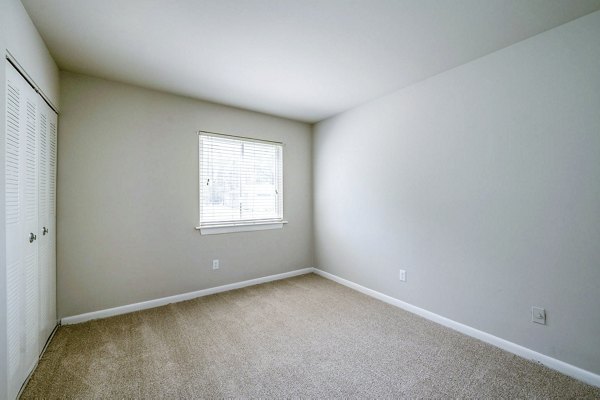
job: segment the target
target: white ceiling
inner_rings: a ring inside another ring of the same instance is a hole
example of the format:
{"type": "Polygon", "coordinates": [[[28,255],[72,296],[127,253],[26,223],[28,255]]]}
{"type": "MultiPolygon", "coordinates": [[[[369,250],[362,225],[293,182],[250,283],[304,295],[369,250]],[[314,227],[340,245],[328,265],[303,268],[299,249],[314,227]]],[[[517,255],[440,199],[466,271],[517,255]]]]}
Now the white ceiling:
{"type": "Polygon", "coordinates": [[[599,9],[600,0],[95,0],[22,0],[60,68],[308,122],[316,122],[362,103],[459,65],[599,9]]]}

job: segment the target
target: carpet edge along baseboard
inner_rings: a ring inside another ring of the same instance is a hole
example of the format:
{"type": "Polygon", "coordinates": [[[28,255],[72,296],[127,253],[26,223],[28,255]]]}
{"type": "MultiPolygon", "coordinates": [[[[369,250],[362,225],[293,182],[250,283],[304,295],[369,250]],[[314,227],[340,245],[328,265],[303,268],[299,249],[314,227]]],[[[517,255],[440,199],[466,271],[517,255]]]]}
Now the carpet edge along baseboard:
{"type": "Polygon", "coordinates": [[[547,367],[594,386],[600,387],[600,375],[549,356],[512,342],[445,317],[368,288],[338,276],[319,269],[315,268],[314,273],[384,302],[397,307],[454,330],[487,343],[521,357],[541,364],[547,367]]]}
{"type": "Polygon", "coordinates": [[[526,359],[532,360],[564,374],[600,388],[600,375],[546,355],[480,330],[442,316],[363,286],[320,269],[309,267],[272,275],[181,294],[131,304],[62,318],[61,325],[68,325],[82,323],[87,321],[109,317],[157,307],[245,287],[311,273],[315,273],[321,276],[389,304],[400,308],[429,320],[435,322],[459,332],[487,343],[526,359]]]}
{"type": "Polygon", "coordinates": [[[315,268],[304,268],[296,270],[238,282],[200,290],[155,299],[91,312],[61,318],[61,325],[69,325],[81,323],[92,320],[110,317],[162,306],[173,303],[180,302],[214,294],[269,282],[306,274],[314,272],[315,268]]]}

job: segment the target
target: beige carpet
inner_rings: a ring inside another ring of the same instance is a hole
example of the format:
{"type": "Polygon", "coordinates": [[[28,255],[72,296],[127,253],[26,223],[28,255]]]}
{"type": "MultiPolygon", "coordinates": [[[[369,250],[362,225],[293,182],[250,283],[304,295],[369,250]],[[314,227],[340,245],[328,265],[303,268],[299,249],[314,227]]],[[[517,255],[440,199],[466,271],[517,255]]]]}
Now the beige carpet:
{"type": "Polygon", "coordinates": [[[311,274],[121,316],[63,327],[58,330],[21,398],[155,398],[292,397],[325,398],[339,397],[402,398],[600,398],[600,390],[441,326],[317,276],[311,274]]]}

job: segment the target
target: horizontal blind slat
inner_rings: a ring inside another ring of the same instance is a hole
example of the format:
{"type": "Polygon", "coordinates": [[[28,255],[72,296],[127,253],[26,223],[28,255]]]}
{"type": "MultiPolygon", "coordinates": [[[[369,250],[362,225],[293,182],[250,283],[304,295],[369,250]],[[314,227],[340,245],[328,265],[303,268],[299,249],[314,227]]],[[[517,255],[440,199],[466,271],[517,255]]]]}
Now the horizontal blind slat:
{"type": "Polygon", "coordinates": [[[253,140],[200,134],[200,225],[227,222],[267,220],[281,220],[283,199],[282,186],[282,145],[277,143],[264,143],[253,140]]]}

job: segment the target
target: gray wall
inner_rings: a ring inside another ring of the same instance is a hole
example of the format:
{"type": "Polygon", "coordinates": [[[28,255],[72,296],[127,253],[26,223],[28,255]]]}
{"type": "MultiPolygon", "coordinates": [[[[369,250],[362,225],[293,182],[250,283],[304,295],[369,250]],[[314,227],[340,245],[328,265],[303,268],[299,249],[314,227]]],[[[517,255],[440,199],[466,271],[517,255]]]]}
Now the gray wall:
{"type": "Polygon", "coordinates": [[[47,98],[55,107],[59,107],[59,70],[44,42],[22,4],[20,0],[2,0],[6,2],[6,18],[4,27],[6,35],[6,47],[10,53],[18,62],[25,71],[30,79],[39,87],[47,98]]]}
{"type": "Polygon", "coordinates": [[[316,261],[322,269],[430,311],[596,373],[600,373],[600,45],[600,12],[596,12],[317,124],[313,141],[316,261]],[[548,326],[530,323],[530,309],[533,304],[547,308],[548,326]],[[398,281],[398,268],[407,269],[407,283],[398,281]]]}
{"type": "Polygon", "coordinates": [[[64,71],[61,75],[61,107],[59,139],[57,235],[58,313],[62,317],[158,298],[313,266],[311,174],[311,127],[306,124],[71,73],[64,71]],[[198,133],[199,129],[280,141],[284,141],[284,217],[290,222],[282,229],[203,236],[193,228],[198,225],[198,133]],[[212,272],[213,258],[221,259],[221,269],[212,272]]]}

